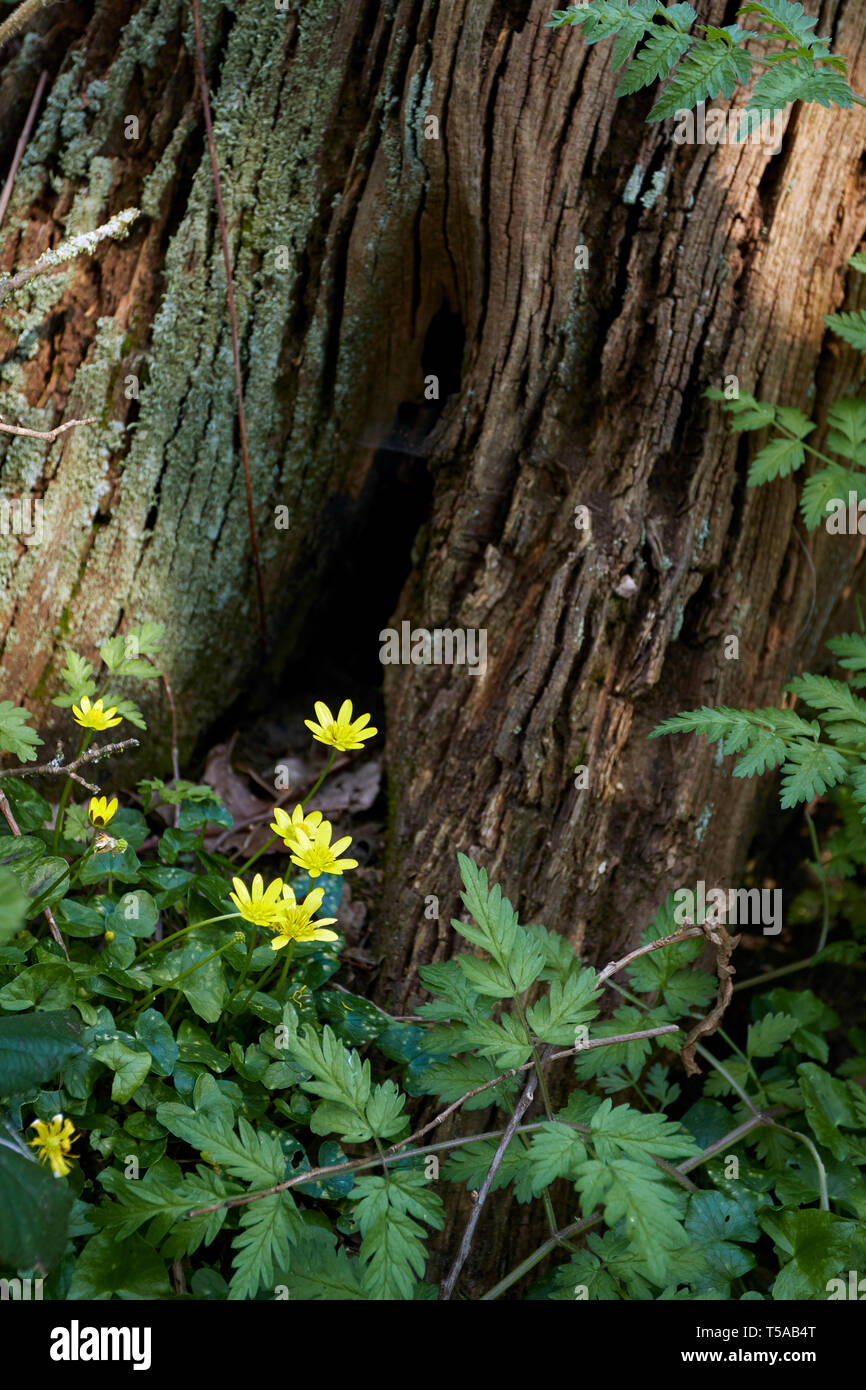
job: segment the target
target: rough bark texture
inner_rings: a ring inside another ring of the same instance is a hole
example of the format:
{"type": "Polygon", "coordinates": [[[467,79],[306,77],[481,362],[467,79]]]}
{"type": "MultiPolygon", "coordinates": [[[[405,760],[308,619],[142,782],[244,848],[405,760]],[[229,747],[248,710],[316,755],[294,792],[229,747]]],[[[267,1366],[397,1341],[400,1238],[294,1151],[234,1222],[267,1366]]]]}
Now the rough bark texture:
{"type": "MultiPolygon", "coordinates": [[[[483,678],[446,665],[386,668],[391,819],[385,907],[378,926],[381,1001],[402,1006],[418,992],[414,966],[452,952],[458,848],[475,855],[530,918],[566,933],[588,960],[607,959],[631,942],[673,886],[733,881],[753,823],[754,788],[730,780],[696,742],[645,741],[659,719],[705,702],[746,706],[777,701],[784,679],[810,662],[860,557],[860,540],[795,539],[797,487],[789,481],[747,491],[747,453],[699,393],[731,373],[758,395],[818,412],[857,380],[857,355],[830,344],[821,317],[846,301],[845,263],[866,227],[863,111],[794,110],[778,156],[761,146],[675,146],[670,125],[644,125],[650,94],[614,101],[607,43],[589,49],[573,31],[547,31],[548,3],[293,0],[287,14],[268,4],[204,2],[203,16],[239,308],[256,506],[274,661],[293,651],[337,556],[373,506],[385,506],[400,545],[401,512],[382,492],[375,445],[415,421],[415,443],[402,460],[411,480],[432,476],[432,499],[397,613],[363,611],[358,590],[345,595],[347,620],[375,648],[381,626],[485,628],[489,658],[483,678]],[[440,377],[439,405],[425,402],[424,378],[440,377]],[[576,506],[591,508],[591,533],[574,528],[576,506]],[[276,505],[290,507],[291,529],[274,528],[276,505]],[[728,634],[740,637],[739,660],[723,658],[728,634]],[[439,921],[423,916],[428,896],[439,897],[439,921]],[[588,249],[589,269],[574,269],[578,245],[588,249]],[[590,772],[586,790],[574,788],[577,766],[590,772]]],[[[85,413],[101,420],[46,447],[0,436],[3,490],[44,493],[50,544],[29,549],[2,538],[2,697],[50,695],[59,642],[90,649],[134,619],[165,620],[186,744],[242,690],[261,662],[234,410],[223,271],[193,69],[189,7],[178,0],[97,0],[93,10],[76,1],[40,18],[39,33],[7,50],[0,85],[0,156],[8,161],[42,65],[53,77],[0,240],[0,266],[7,270],[131,203],[145,214],[127,241],[21,291],[1,323],[3,415],[39,429],[85,413]],[[124,396],[128,375],[141,377],[140,400],[124,396]],[[138,139],[125,138],[127,115],[139,117],[138,139]]],[[[864,6],[828,4],[819,26],[851,60],[854,89],[864,89],[864,6]]],[[[711,0],[700,20],[730,23],[734,9],[711,0]]],[[[520,1211],[509,1233],[520,1252],[528,1216],[520,1211]]]]}

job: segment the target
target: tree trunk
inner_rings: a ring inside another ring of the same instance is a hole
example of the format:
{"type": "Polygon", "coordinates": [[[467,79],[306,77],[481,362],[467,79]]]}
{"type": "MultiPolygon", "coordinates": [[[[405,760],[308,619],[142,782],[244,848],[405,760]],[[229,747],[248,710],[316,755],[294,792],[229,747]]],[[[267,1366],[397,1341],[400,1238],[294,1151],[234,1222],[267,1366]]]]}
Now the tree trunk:
{"type": "MultiPolygon", "coordinates": [[[[864,236],[863,113],[795,107],[779,155],[760,145],[674,145],[671,124],[645,125],[651,92],[615,101],[607,42],[590,49],[573,30],[547,30],[548,0],[290,2],[288,9],[202,0],[205,45],[238,306],[257,531],[266,596],[270,669],[315,648],[317,630],[370,665],[385,627],[485,631],[486,672],[446,664],[385,666],[390,822],[383,911],[377,925],[381,1003],[403,1007],[418,996],[417,965],[453,951],[458,849],[476,856],[529,919],[564,932],[589,962],[625,949],[672,887],[734,881],[755,820],[755,790],[718,769],[703,744],[645,739],[659,719],[706,702],[750,706],[777,701],[785,678],[815,660],[822,634],[854,574],[862,546],[799,532],[794,482],[746,490],[747,450],[700,392],[732,375],[764,399],[806,406],[816,419],[858,379],[857,355],[826,343],[822,316],[845,302],[845,262],[864,236]]],[[[165,621],[186,749],[261,670],[220,243],[194,67],[190,7],[179,0],[97,1],[92,12],[76,0],[40,16],[34,36],[7,49],[0,85],[0,155],[7,164],[42,67],[53,77],[0,237],[0,267],[6,271],[130,204],[143,210],[128,239],[18,292],[2,321],[0,406],[7,420],[45,430],[74,415],[99,417],[50,445],[0,436],[4,494],[44,494],[47,544],[27,548],[3,537],[2,696],[45,710],[63,643],[87,650],[142,617],[165,621]]],[[[831,3],[824,20],[863,88],[864,6],[831,3]]],[[[731,20],[720,0],[707,0],[701,22],[731,20]]]]}

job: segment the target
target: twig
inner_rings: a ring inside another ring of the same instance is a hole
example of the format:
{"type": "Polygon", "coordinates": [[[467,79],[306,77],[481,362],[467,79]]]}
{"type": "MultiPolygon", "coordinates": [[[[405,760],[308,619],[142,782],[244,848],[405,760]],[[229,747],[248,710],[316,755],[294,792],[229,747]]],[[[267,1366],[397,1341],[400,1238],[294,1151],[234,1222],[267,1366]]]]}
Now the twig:
{"type": "Polygon", "coordinates": [[[0,47],[22,29],[27,23],[40,9],[49,7],[56,0],[25,0],[0,27],[0,47]]]}
{"type": "Polygon", "coordinates": [[[35,277],[82,254],[92,254],[99,242],[108,237],[121,237],[126,235],[130,224],[140,215],[140,210],[134,207],[118,212],[101,226],[91,231],[76,234],[61,242],[58,246],[43,253],[33,265],[13,276],[0,272],[0,304],[13,291],[35,277]]]}
{"type": "Polygon", "coordinates": [[[451,1297],[456,1282],[469,1253],[480,1214],[507,1148],[524,1114],[534,1099],[536,1087],[539,1083],[541,1071],[552,1051],[552,1046],[547,1046],[543,1051],[538,1068],[533,1070],[500,1141],[475,1202],[460,1243],[457,1254],[448,1273],[439,1290],[439,1301],[448,1301],[451,1297]]]}
{"type": "MultiPolygon", "coordinates": [[[[589,1216],[555,1233],[487,1293],[483,1295],[481,1301],[491,1301],[498,1297],[527,1273],[558,1245],[568,1238],[581,1233],[599,1224],[604,1214],[598,1211],[589,1216]]],[[[695,1157],[685,1161],[675,1169],[670,1169],[671,1174],[678,1173],[682,1175],[705,1162],[716,1153],[729,1147],[754,1129],[764,1124],[773,1125],[772,1115],[786,1111],[789,1107],[778,1105],[761,1114],[757,1114],[714,1142],[695,1157]]]]}
{"type": "Polygon", "coordinates": [[[730,936],[724,926],[704,922],[701,929],[703,934],[716,950],[716,966],[719,983],[716,1003],[704,1019],[695,1025],[689,1033],[680,1055],[687,1075],[691,1076],[701,1074],[701,1069],[694,1060],[696,1040],[700,1037],[714,1034],[731,998],[733,990],[732,979],[736,969],[730,964],[730,958],[741,936],[730,936]]]}
{"type": "Polygon", "coordinates": [[[11,166],[0,197],[0,226],[3,221],[10,199],[16,175],[30,136],[38,107],[48,79],[47,71],[43,71],[40,77],[20,136],[13,157],[11,166]]]}
{"type": "Polygon", "coordinates": [[[4,423],[0,416],[0,432],[21,436],[36,438],[47,442],[53,440],[66,431],[74,427],[97,422],[97,417],[89,417],[79,420],[68,421],[51,431],[43,432],[4,423]]]}
{"type": "Polygon", "coordinates": [[[602,970],[597,978],[597,984],[601,984],[608,978],[623,968],[633,960],[647,953],[685,940],[704,935],[700,926],[688,925],[682,930],[665,937],[657,939],[630,952],[619,960],[611,963],[602,970]]]}
{"type": "Polygon", "coordinates": [[[227,302],[231,328],[239,432],[243,466],[251,547],[256,580],[259,623],[262,642],[266,643],[266,627],[264,593],[256,532],[244,408],[239,339],[234,294],[231,259],[211,117],[208,86],[205,68],[198,0],[192,0],[197,64],[202,98],[202,102],[216,201],[226,278],[227,302]]]}
{"type": "MultiPolygon", "coordinates": [[[[18,777],[37,776],[74,776],[76,771],[81,765],[98,761],[115,752],[119,752],[131,747],[140,747],[139,740],[132,738],[91,749],[81,754],[71,764],[63,764],[62,759],[62,745],[58,745],[58,752],[54,759],[45,764],[27,767],[0,770],[0,778],[12,776],[18,777]]],[[[79,777],[74,780],[83,781],[79,777]]]]}
{"type": "MultiPolygon", "coordinates": [[[[14,836],[21,836],[22,832],[18,826],[8,800],[4,793],[0,789],[0,810],[7,822],[14,836]]],[[[53,937],[61,947],[67,960],[69,956],[67,948],[50,908],[46,907],[43,912],[47,920],[53,937]]]]}

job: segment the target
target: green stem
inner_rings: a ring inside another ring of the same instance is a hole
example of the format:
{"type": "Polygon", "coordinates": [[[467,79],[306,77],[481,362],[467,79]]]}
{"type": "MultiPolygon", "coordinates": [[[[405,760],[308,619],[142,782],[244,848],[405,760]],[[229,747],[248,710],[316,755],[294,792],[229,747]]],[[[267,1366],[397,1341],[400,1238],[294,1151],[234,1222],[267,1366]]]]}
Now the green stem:
{"type": "Polygon", "coordinates": [[[134,964],[138,965],[146,956],[197,929],[222,921],[240,918],[241,914],[236,911],[193,923],[150,945],[136,959],[134,964]]]}
{"type": "Polygon", "coordinates": [[[300,802],[301,808],[305,807],[321,786],[329,772],[333,764],[336,754],[336,748],[333,748],[326,766],[319,778],[305,798],[300,802]]]}
{"type": "Polygon", "coordinates": [[[806,810],[806,818],[815,861],[815,870],[821,884],[823,903],[823,915],[821,936],[815,954],[819,953],[824,949],[829,931],[830,919],[830,905],[825,870],[821,863],[819,842],[811,814],[806,810]]]}
{"type": "Polygon", "coordinates": [[[250,937],[246,958],[241,971],[223,1007],[221,1024],[227,1022],[231,1005],[236,995],[246,979],[249,971],[260,928],[256,925],[250,937]]]}
{"type": "MultiPolygon", "coordinates": [[[[67,776],[61,795],[55,823],[53,839],[53,852],[56,856],[58,851],[60,832],[64,814],[73,788],[73,780],[67,776]]],[[[92,731],[86,731],[82,736],[74,761],[86,751],[92,736],[92,731]]]]}
{"type": "Polygon", "coordinates": [[[206,957],[184,971],[174,979],[152,990],[147,994],[133,1007],[125,1011],[117,1019],[118,1023],[132,1015],[136,1016],[145,1005],[149,1005],[150,1001],[166,990],[176,988],[179,983],[200,968],[223,954],[235,942],[233,937],[206,957]]]}
{"type": "Polygon", "coordinates": [[[270,847],[279,837],[274,833],[269,838],[256,853],[251,856],[237,871],[237,876],[242,877],[249,869],[270,847]]]}

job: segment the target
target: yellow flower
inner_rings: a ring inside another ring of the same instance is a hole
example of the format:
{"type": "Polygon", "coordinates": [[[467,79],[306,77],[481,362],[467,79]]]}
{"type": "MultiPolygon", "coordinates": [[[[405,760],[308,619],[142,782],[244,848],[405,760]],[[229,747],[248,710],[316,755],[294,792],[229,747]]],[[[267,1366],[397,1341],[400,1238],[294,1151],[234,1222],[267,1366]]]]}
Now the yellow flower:
{"type": "Polygon", "coordinates": [[[112,798],[110,803],[106,797],[94,797],[90,799],[88,810],[89,819],[92,825],[104,827],[112,820],[118,808],[118,801],[116,797],[112,798]]]}
{"type": "Polygon", "coordinates": [[[262,875],[256,874],[253,880],[252,897],[240,878],[233,878],[234,893],[230,893],[229,897],[245,920],[257,926],[270,926],[274,921],[279,909],[278,903],[283,885],[282,879],[276,879],[264,889],[262,875]]]}
{"type": "Polygon", "coordinates": [[[363,740],[375,736],[378,731],[376,728],[365,728],[371,716],[367,713],[352,721],[352,701],[346,700],[341,704],[336,720],[332,715],[328,706],[321,702],[315,702],[315,712],[319,723],[305,719],[305,724],[313,733],[314,739],[342,751],[349,751],[363,748],[363,740]]]}
{"type": "Polygon", "coordinates": [[[351,836],[342,838],[331,845],[332,825],[325,820],[316,830],[312,838],[301,827],[296,832],[294,848],[296,852],[291,855],[291,862],[307,871],[312,880],[324,872],[341,875],[345,870],[357,867],[359,862],[352,859],[339,859],[340,854],[351,845],[351,836]]]}
{"type": "Polygon", "coordinates": [[[290,817],[282,808],[274,808],[275,821],[269,827],[280,837],[288,848],[294,848],[296,831],[301,827],[309,837],[313,834],[322,820],[322,812],[315,811],[305,814],[302,806],[298,804],[290,817]]]}
{"type": "Polygon", "coordinates": [[[84,696],[81,700],[80,706],[72,705],[73,715],[77,723],[82,727],[101,731],[121,723],[122,716],[114,717],[117,713],[116,707],[111,707],[105,711],[103,707],[103,701],[99,698],[93,705],[88,697],[84,696]]]}
{"type": "Polygon", "coordinates": [[[76,1156],[70,1153],[72,1143],[78,1138],[71,1121],[58,1113],[49,1124],[39,1120],[32,1122],[30,1126],[37,1130],[37,1138],[26,1142],[30,1145],[39,1149],[39,1160],[42,1164],[49,1161],[55,1177],[65,1176],[72,1170],[64,1155],[76,1156]]]}
{"type": "Polygon", "coordinates": [[[271,929],[278,933],[270,944],[273,950],[278,950],[293,940],[301,942],[334,941],[338,939],[337,934],[325,929],[338,919],[320,919],[315,922],[311,920],[322,904],[324,893],[322,888],[312,889],[303,902],[299,904],[290,885],[283,886],[283,901],[280,905],[279,914],[271,929]]]}

